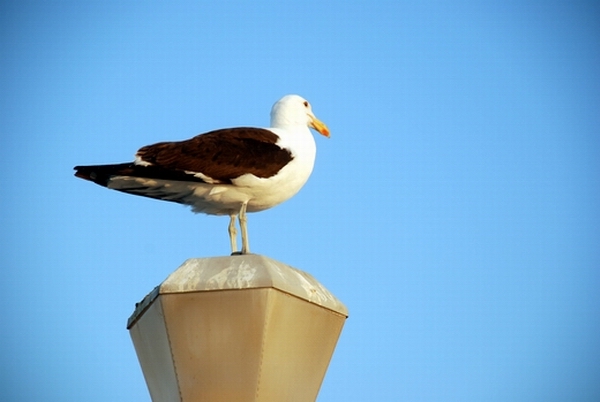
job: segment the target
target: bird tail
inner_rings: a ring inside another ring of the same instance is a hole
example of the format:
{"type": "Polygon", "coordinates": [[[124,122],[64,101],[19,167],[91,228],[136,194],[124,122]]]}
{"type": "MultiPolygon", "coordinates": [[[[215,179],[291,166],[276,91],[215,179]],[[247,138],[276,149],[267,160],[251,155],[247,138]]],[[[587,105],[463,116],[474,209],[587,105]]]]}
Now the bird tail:
{"type": "Polygon", "coordinates": [[[193,174],[183,171],[166,169],[160,166],[144,165],[138,165],[132,162],[119,164],[103,165],[75,166],[75,176],[85,180],[91,181],[102,186],[107,187],[112,178],[116,176],[125,176],[133,178],[143,178],[190,182],[205,182],[202,178],[194,176],[193,174]]]}
{"type": "Polygon", "coordinates": [[[131,174],[134,169],[134,163],[123,163],[121,164],[101,165],[79,166],[74,167],[75,171],[76,171],[74,175],[79,178],[90,181],[102,186],[106,187],[111,177],[119,175],[126,175],[131,174]]]}

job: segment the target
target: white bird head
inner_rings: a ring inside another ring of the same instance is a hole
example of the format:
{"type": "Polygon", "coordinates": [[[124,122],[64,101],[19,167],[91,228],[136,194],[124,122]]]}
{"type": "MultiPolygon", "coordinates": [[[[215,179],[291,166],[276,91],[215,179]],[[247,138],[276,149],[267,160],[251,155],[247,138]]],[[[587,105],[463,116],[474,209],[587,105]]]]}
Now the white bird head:
{"type": "Polygon", "coordinates": [[[314,129],[321,134],[327,137],[330,137],[329,128],[313,114],[310,103],[305,99],[297,95],[286,95],[274,104],[271,111],[271,127],[278,128],[284,128],[294,126],[307,126],[314,129]]]}

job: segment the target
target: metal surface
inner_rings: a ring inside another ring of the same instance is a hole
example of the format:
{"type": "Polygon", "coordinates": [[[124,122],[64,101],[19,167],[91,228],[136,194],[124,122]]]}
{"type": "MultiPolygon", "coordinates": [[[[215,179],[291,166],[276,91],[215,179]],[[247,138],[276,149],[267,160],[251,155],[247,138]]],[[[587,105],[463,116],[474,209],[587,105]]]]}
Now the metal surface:
{"type": "Polygon", "coordinates": [[[151,395],[152,400],[156,402],[181,401],[177,377],[171,351],[171,345],[165,324],[162,303],[154,301],[145,311],[142,320],[137,320],[130,330],[130,335],[133,341],[139,361],[151,395]]]}
{"type": "Polygon", "coordinates": [[[187,260],[160,285],[160,294],[196,291],[259,288],[265,287],[278,289],[348,316],[347,308],[310,274],[264,256],[252,254],[231,257],[219,257],[187,260]]]}
{"type": "Polygon", "coordinates": [[[153,401],[314,401],[316,397],[347,315],[346,308],[310,275],[262,256],[247,255],[230,257],[188,260],[140,303],[129,321],[131,335],[153,401]]]}

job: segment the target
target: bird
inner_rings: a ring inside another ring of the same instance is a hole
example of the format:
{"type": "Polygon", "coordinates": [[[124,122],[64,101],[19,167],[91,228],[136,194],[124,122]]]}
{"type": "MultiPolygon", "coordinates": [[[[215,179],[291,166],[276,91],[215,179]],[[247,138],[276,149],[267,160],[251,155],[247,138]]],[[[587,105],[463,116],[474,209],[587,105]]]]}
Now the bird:
{"type": "Polygon", "coordinates": [[[316,155],[316,142],[310,131],[311,128],[329,139],[330,133],[328,126],[316,117],[309,102],[301,96],[292,94],[281,97],[271,108],[269,128],[245,127],[223,128],[197,135],[187,140],[170,142],[162,142],[139,148],[132,162],[113,164],[78,166],[74,167],[76,177],[93,182],[107,188],[135,195],[183,204],[191,207],[192,212],[213,215],[229,215],[228,231],[232,256],[250,253],[247,225],[247,213],[267,210],[293,197],[304,185],[313,171],[316,155]],[[241,231],[242,248],[238,252],[236,217],[241,231]]]}

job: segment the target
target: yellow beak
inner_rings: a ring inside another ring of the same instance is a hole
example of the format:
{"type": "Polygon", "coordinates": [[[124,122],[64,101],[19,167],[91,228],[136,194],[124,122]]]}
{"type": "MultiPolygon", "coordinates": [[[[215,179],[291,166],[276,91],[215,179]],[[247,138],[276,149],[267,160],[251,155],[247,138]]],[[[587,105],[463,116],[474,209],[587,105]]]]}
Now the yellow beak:
{"type": "Polygon", "coordinates": [[[311,120],[309,126],[311,127],[324,136],[328,137],[329,138],[330,137],[330,133],[328,127],[321,121],[314,116],[310,116],[311,120]]]}

